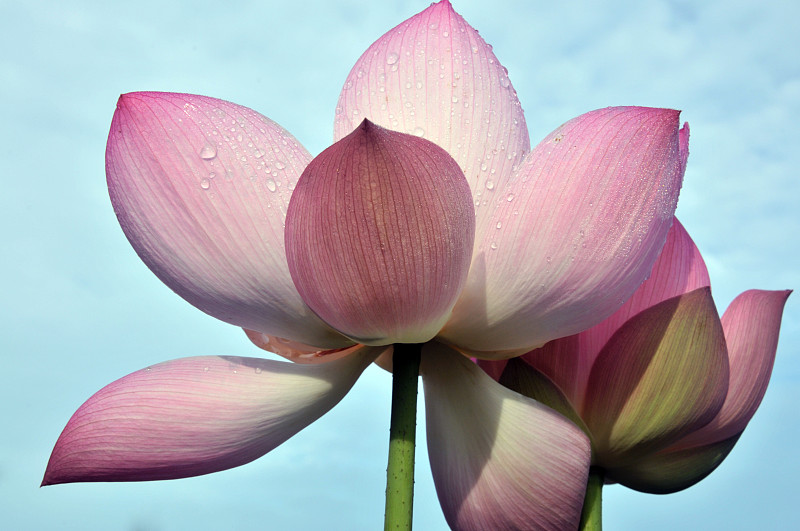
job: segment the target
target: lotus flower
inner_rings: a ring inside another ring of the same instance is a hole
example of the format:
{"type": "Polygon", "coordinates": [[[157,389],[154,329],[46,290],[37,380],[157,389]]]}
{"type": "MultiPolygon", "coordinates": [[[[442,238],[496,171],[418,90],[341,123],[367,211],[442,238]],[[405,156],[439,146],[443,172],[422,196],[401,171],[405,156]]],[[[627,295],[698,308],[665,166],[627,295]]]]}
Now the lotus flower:
{"type": "Polygon", "coordinates": [[[606,321],[577,335],[559,339],[507,363],[481,362],[485,369],[509,387],[556,408],[581,426],[593,441],[593,466],[601,470],[607,482],[617,482],[642,492],[670,493],[692,486],[712,472],[730,452],[761,402],[768,384],[774,360],[783,308],[790,291],[747,291],[736,297],[720,320],[709,290],[709,277],[701,255],[683,227],[676,220],[651,276],[625,305],[606,321]]]}
{"type": "Polygon", "coordinates": [[[679,130],[678,111],[643,108],[610,108],[587,113],[562,125],[531,151],[523,112],[505,70],[476,31],[443,0],[388,32],[364,53],[347,78],[336,110],[335,143],[314,159],[286,130],[250,109],[213,98],[182,94],[136,93],[120,96],[109,134],[106,158],[109,192],[122,229],[143,261],[172,290],[202,311],[245,330],[253,343],[297,363],[234,357],[203,357],[172,360],[126,376],[95,394],[74,415],[56,443],[43,483],[168,479],[208,473],[245,464],[276,447],[335,405],[374,359],[390,364],[394,343],[423,343],[421,371],[425,388],[429,452],[437,489],[448,523],[456,529],[568,528],[577,525],[588,470],[590,442],[571,422],[543,406],[492,381],[467,356],[501,360],[589,327],[612,314],[638,287],[652,268],[672,221],[687,154],[688,130],[679,130]]]}

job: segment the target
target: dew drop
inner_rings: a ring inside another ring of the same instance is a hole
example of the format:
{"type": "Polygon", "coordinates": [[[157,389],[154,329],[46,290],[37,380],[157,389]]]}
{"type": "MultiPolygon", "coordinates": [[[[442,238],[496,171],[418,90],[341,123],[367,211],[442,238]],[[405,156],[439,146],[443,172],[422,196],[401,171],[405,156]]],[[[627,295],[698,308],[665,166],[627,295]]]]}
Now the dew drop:
{"type": "Polygon", "coordinates": [[[423,128],[421,127],[415,127],[413,131],[414,136],[423,137],[425,132],[423,128]]]}
{"type": "Polygon", "coordinates": [[[278,170],[282,170],[285,168],[285,164],[279,161],[278,160],[275,164],[275,166],[278,170]]]}
{"type": "Polygon", "coordinates": [[[496,229],[501,229],[502,225],[502,222],[498,222],[496,225],[496,229]]]}
{"type": "Polygon", "coordinates": [[[255,369],[255,373],[257,374],[261,374],[262,373],[262,369],[260,367],[256,367],[255,369]]]}
{"type": "Polygon", "coordinates": [[[205,190],[208,190],[210,187],[210,181],[207,179],[205,178],[200,181],[200,187],[205,190]]]}
{"type": "Polygon", "coordinates": [[[513,200],[515,196],[513,193],[509,193],[506,198],[507,201],[509,202],[513,201],[513,200]]]}
{"type": "Polygon", "coordinates": [[[490,180],[486,182],[486,185],[485,185],[488,190],[493,190],[495,186],[495,182],[490,180]]]}
{"type": "Polygon", "coordinates": [[[490,247],[492,250],[496,250],[498,247],[498,246],[496,242],[492,242],[490,246],[490,247]]]}
{"type": "Polygon", "coordinates": [[[457,103],[458,101],[458,97],[456,96],[452,96],[451,101],[453,103],[457,103]]]}
{"type": "Polygon", "coordinates": [[[204,372],[208,372],[209,371],[209,367],[207,366],[203,368],[204,372]]]}
{"type": "Polygon", "coordinates": [[[276,182],[272,179],[267,179],[266,184],[267,187],[270,192],[275,192],[277,187],[276,182]]]}
{"type": "Polygon", "coordinates": [[[211,144],[205,144],[202,148],[199,153],[200,157],[204,160],[210,160],[215,158],[217,154],[217,151],[215,146],[211,144]]]}
{"type": "Polygon", "coordinates": [[[399,58],[398,54],[394,53],[390,53],[387,57],[385,62],[389,65],[393,65],[397,63],[399,58]]]}

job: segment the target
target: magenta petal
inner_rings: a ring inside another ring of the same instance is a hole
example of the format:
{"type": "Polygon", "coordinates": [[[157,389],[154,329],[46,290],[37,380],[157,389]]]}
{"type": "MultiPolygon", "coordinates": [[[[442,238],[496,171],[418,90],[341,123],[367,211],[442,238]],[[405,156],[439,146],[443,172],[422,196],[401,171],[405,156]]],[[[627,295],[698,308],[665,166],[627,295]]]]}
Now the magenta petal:
{"type": "Polygon", "coordinates": [[[277,124],[249,109],[217,99],[186,94],[134,93],[120,96],[107,143],[106,167],[110,196],[122,228],[139,256],[164,283],[196,307],[226,322],[325,348],[347,346],[349,342],[325,326],[304,304],[292,282],[286,262],[283,238],[284,217],[294,183],[312,157],[297,141],[277,124]]]}
{"type": "Polygon", "coordinates": [[[104,481],[133,481],[171,479],[200,475],[240,466],[269,452],[329,410],[343,397],[380,350],[364,348],[346,358],[326,364],[304,365],[252,358],[228,357],[200,357],[179,359],[159,364],[123,377],[92,396],[72,417],[57,441],[46,470],[43,485],[71,482],[104,481]]]}
{"type": "Polygon", "coordinates": [[[425,394],[428,449],[437,493],[448,524],[453,530],[554,530],[576,529],[579,521],[590,461],[590,445],[587,437],[572,423],[549,408],[502,386],[485,374],[478,366],[454,351],[438,343],[431,343],[424,348],[421,370],[425,394]]]}
{"type": "Polygon", "coordinates": [[[336,140],[345,137],[365,118],[383,127],[423,137],[444,148],[460,165],[473,192],[479,227],[484,225],[480,220],[492,212],[487,206],[496,192],[512,174],[512,170],[531,149],[523,112],[506,70],[495,57],[491,48],[465,20],[455,12],[448,1],[435,4],[383,35],[359,59],[348,76],[340,96],[335,123],[336,140]]]}
{"type": "Polygon", "coordinates": [[[684,154],[681,145],[677,111],[632,107],[603,109],[582,115],[555,130],[527,156],[510,185],[498,195],[492,220],[493,231],[486,233],[476,250],[467,285],[443,334],[443,338],[472,352],[537,347],[550,340],[580,332],[607,318],[623,304],[649,275],[665,241],[671,225],[682,179],[684,154]]]}
{"type": "Polygon", "coordinates": [[[681,447],[712,443],[734,437],[743,431],[759,406],[768,386],[775,357],[784,306],[791,290],[775,291],[749,290],[736,297],[721,318],[728,349],[730,368],[730,383],[725,403],[713,421],[679,443],[681,447]]]}
{"type": "Polygon", "coordinates": [[[469,188],[458,165],[443,149],[423,139],[383,129],[365,120],[360,127],[315,158],[304,172],[293,194],[286,219],[286,245],[289,268],[296,286],[306,303],[328,324],[345,335],[365,344],[422,343],[434,337],[447,319],[466,278],[474,239],[474,213],[469,188]]]}

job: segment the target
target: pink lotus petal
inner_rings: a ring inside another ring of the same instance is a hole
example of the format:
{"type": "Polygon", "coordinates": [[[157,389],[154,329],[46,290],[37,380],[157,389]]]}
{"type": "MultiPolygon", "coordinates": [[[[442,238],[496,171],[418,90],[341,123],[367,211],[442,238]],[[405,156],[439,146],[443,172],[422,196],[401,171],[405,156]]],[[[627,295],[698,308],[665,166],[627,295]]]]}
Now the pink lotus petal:
{"type": "Polygon", "coordinates": [[[474,213],[468,186],[458,165],[444,150],[424,139],[384,129],[365,120],[360,127],[315,158],[304,172],[293,194],[286,220],[286,245],[289,268],[296,286],[305,301],[330,326],[360,343],[377,345],[393,343],[422,343],[434,337],[447,319],[466,278],[474,239],[474,213]]]}
{"type": "Polygon", "coordinates": [[[725,403],[714,420],[678,444],[682,447],[712,443],[738,435],[743,431],[756,411],[766,391],[774,362],[783,310],[791,290],[777,291],[749,290],[738,296],[727,309],[722,318],[722,323],[728,348],[730,367],[730,383],[725,403]]]}
{"type": "Polygon", "coordinates": [[[445,149],[460,165],[472,190],[478,221],[478,234],[491,211],[487,206],[496,192],[512,174],[512,170],[530,150],[529,137],[522,110],[505,68],[500,65],[491,48],[465,20],[455,12],[448,0],[435,4],[388,32],[374,43],[359,59],[347,78],[338,103],[335,124],[335,136],[337,140],[347,135],[365,118],[386,128],[424,137],[445,149]]]}
{"type": "Polygon", "coordinates": [[[577,408],[581,409],[590,370],[599,352],[615,332],[634,315],[662,301],[709,285],[708,273],[699,251],[684,228],[676,218],[668,234],[667,240],[648,280],[643,283],[626,303],[610,317],[601,323],[579,334],[556,340],[523,356],[526,361],[543,372],[563,389],[577,408]]]}
{"type": "Polygon", "coordinates": [[[352,344],[328,328],[306,307],[291,281],[284,252],[283,229],[285,214],[294,183],[312,157],[297,141],[277,124],[249,109],[231,103],[202,96],[162,93],[134,93],[120,96],[107,143],[106,166],[110,196],[122,228],[139,256],[162,281],[194,306],[226,322],[324,348],[336,348],[352,344]]]}
{"type": "Polygon", "coordinates": [[[246,329],[244,329],[247,336],[255,345],[264,350],[282,356],[287,359],[296,363],[306,364],[325,363],[336,360],[349,355],[361,349],[362,345],[355,345],[351,347],[328,350],[321,350],[315,347],[286,339],[246,329]]]}
{"type": "Polygon", "coordinates": [[[363,347],[359,352],[335,362],[306,366],[262,359],[233,357],[200,357],[179,359],[159,364],[131,374],[107,386],[90,398],[72,417],[56,443],[42,485],[91,481],[130,481],[172,479],[200,475],[236,467],[256,459],[278,446],[329,410],[343,397],[364,370],[381,350],[363,347]]]}
{"type": "Polygon", "coordinates": [[[721,408],[727,392],[729,371],[723,331],[708,288],[703,288],[662,302],[636,315],[617,331],[600,353],[592,369],[581,416],[591,431],[595,453],[595,463],[605,467],[614,467],[666,447],[682,437],[708,423],[721,408]]]}
{"type": "Polygon", "coordinates": [[[607,318],[629,298],[649,274],[663,246],[672,221],[682,177],[683,163],[677,110],[626,107],[604,109],[588,113],[561,126],[534,149],[518,169],[517,177],[498,196],[492,221],[495,230],[478,243],[465,290],[442,337],[472,352],[540,346],[549,340],[580,332],[607,318]]]}
{"type": "Polygon", "coordinates": [[[607,478],[638,491],[655,494],[670,494],[691,487],[706,477],[718,467],[731,451],[738,440],[739,434],[730,438],[715,443],[689,449],[679,449],[669,448],[644,457],[640,460],[625,466],[607,471],[607,478]]]}
{"type": "Polygon", "coordinates": [[[496,383],[468,359],[437,342],[424,347],[421,370],[424,386],[428,432],[427,437],[432,471],[439,499],[449,526],[456,530],[553,530],[576,529],[579,521],[590,461],[590,444],[583,432],[562,416],[535,401],[513,392],[496,383]]]}

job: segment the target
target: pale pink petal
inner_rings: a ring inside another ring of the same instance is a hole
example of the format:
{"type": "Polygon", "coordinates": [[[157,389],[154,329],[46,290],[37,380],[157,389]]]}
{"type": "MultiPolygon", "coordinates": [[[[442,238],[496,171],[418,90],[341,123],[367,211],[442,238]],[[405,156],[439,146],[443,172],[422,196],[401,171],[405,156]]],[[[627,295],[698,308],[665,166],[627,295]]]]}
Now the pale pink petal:
{"type": "Polygon", "coordinates": [[[478,235],[490,210],[487,206],[496,192],[512,174],[512,170],[531,149],[524,116],[515,91],[510,83],[507,70],[501,65],[486,42],[453,8],[447,0],[435,4],[388,32],[374,43],[359,59],[347,78],[338,103],[335,124],[335,139],[346,137],[365,117],[383,127],[424,137],[448,151],[462,168],[472,190],[478,222],[478,235]]]}
{"type": "Polygon", "coordinates": [[[791,290],[775,291],[749,290],[737,296],[721,318],[728,349],[730,368],[730,384],[724,405],[712,422],[679,443],[681,447],[712,443],[738,435],[744,430],[760,404],[768,386],[775,357],[784,306],[791,290]]]}
{"type": "Polygon", "coordinates": [[[325,363],[339,359],[359,350],[362,346],[357,344],[350,347],[328,350],[321,350],[316,347],[274,336],[246,329],[244,330],[247,336],[253,344],[266,351],[279,355],[296,363],[306,364],[321,363],[325,363]]]}
{"type": "Polygon", "coordinates": [[[648,280],[643,283],[626,303],[610,317],[601,323],[581,333],[549,342],[543,347],[526,354],[523,358],[558,384],[579,409],[582,404],[590,370],[599,352],[617,330],[634,315],[662,301],[709,285],[708,273],[700,253],[684,228],[676,218],[668,234],[667,240],[648,280]]]}
{"type": "Polygon", "coordinates": [[[598,357],[592,369],[581,415],[592,435],[595,463],[604,467],[622,466],[645,455],[662,449],[709,422],[722,407],[728,387],[729,370],[723,330],[708,288],[703,288],[659,303],[633,317],[614,334],[598,357]]]}
{"type": "Polygon", "coordinates": [[[381,349],[363,348],[358,353],[328,364],[304,365],[253,358],[227,357],[200,357],[179,359],[159,364],[131,374],[107,386],[90,398],[72,417],[56,443],[43,480],[44,485],[72,482],[99,481],[131,481],[169,479],[200,475],[227,469],[247,463],[269,452],[325,413],[341,399],[381,349]]]}
{"type": "Polygon", "coordinates": [[[315,158],[304,172],[293,194],[286,220],[286,245],[289,268],[296,286],[306,303],[330,326],[360,343],[377,345],[395,343],[422,343],[434,337],[447,319],[466,278],[474,240],[474,211],[468,186],[458,165],[443,149],[421,138],[384,129],[365,120],[360,127],[315,158]]]}
{"type": "Polygon", "coordinates": [[[431,343],[424,348],[421,369],[425,394],[428,449],[437,493],[448,524],[453,530],[555,530],[576,529],[579,521],[590,461],[590,444],[583,432],[565,418],[535,401],[507,389],[495,382],[468,359],[438,343],[431,343]]]}
{"type": "Polygon", "coordinates": [[[519,167],[517,177],[498,195],[492,220],[495,229],[478,242],[467,285],[443,334],[444,339],[472,352],[537,347],[550,340],[579,332],[601,322],[618,309],[649,275],[665,241],[671,224],[682,179],[683,160],[677,110],[624,107],[593,111],[564,124],[537,146],[519,167]]]}
{"type": "Polygon", "coordinates": [[[109,134],[106,156],[106,167],[110,196],[121,226],[139,256],[158,277],[183,298],[206,313],[232,324],[325,348],[338,348],[351,343],[322,323],[304,304],[291,280],[285,258],[283,226],[291,191],[311,156],[292,136],[272,121],[247,108],[213,98],[184,94],[156,93],[133,93],[120,96],[109,134]]]}

